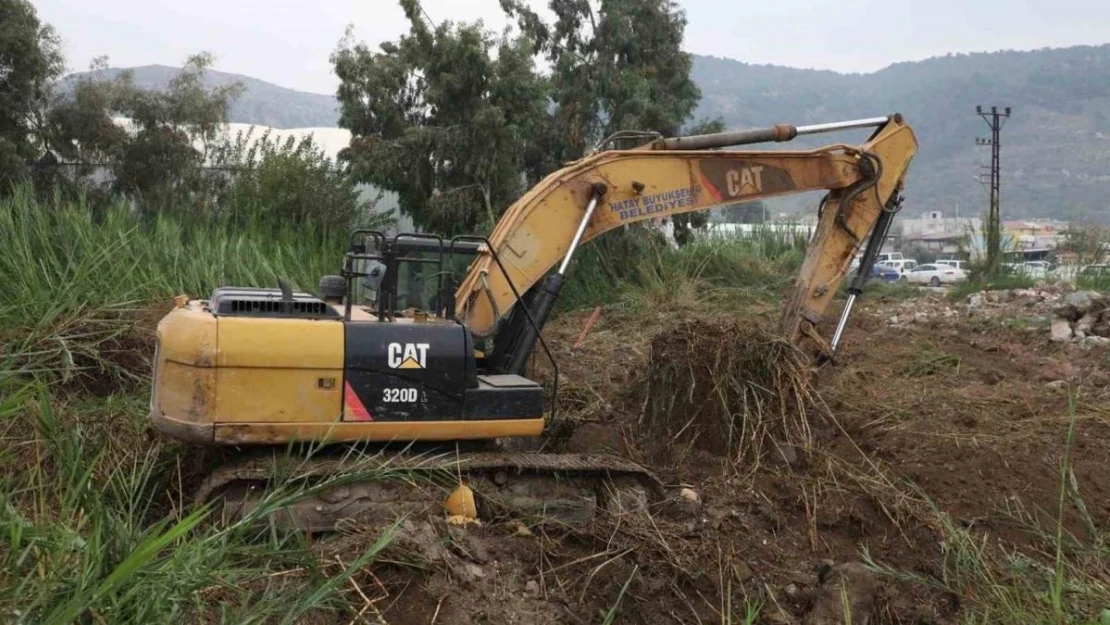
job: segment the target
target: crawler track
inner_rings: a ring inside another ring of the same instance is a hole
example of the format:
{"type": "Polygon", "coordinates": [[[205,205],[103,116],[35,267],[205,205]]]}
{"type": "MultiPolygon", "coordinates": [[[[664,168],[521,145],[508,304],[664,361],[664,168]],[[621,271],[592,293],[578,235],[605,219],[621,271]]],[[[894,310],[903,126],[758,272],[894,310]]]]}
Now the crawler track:
{"type": "Polygon", "coordinates": [[[354,520],[376,524],[391,522],[398,514],[440,511],[446,495],[462,482],[474,491],[480,518],[491,519],[506,516],[537,516],[572,524],[587,523],[600,512],[643,508],[664,497],[664,485],[647,469],[617,456],[594,454],[553,454],[534,452],[482,451],[432,454],[401,452],[306,459],[263,453],[220,467],[203,482],[195,496],[196,503],[219,502],[223,522],[235,522],[259,506],[276,475],[293,478],[309,492],[282,507],[273,517],[279,529],[318,532],[334,531],[343,520],[354,520]]]}

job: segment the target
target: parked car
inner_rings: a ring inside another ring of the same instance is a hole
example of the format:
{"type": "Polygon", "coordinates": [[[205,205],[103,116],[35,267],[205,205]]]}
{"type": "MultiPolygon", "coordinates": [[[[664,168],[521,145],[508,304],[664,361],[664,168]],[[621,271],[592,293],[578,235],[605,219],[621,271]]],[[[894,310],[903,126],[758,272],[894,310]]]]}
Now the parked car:
{"type": "Polygon", "coordinates": [[[1024,266],[1025,272],[1035,278],[1044,278],[1056,268],[1048,261],[1039,261],[1025,261],[1024,266]]]}
{"type": "Polygon", "coordinates": [[[912,259],[894,259],[880,263],[884,266],[889,267],[897,271],[901,274],[904,275],[918,266],[916,261],[912,259]]]}
{"type": "MultiPolygon", "coordinates": [[[[880,264],[888,261],[897,260],[903,260],[903,255],[899,252],[888,252],[884,253],[880,253],[876,255],[875,263],[880,264]]],[[[855,257],[852,262],[849,269],[850,272],[854,272],[858,269],[863,257],[863,253],[859,253],[855,257]]]]}
{"type": "Polygon", "coordinates": [[[907,282],[914,284],[925,284],[936,287],[946,284],[961,282],[967,280],[967,274],[961,269],[945,265],[933,264],[925,264],[916,267],[904,274],[907,282]]]}
{"type": "Polygon", "coordinates": [[[877,277],[884,281],[891,282],[896,282],[901,278],[902,274],[890,267],[876,263],[872,269],[872,276],[877,277]]]}
{"type": "Polygon", "coordinates": [[[934,264],[941,265],[949,266],[966,272],[967,268],[967,261],[963,260],[949,259],[945,259],[941,260],[936,260],[934,264]]]}

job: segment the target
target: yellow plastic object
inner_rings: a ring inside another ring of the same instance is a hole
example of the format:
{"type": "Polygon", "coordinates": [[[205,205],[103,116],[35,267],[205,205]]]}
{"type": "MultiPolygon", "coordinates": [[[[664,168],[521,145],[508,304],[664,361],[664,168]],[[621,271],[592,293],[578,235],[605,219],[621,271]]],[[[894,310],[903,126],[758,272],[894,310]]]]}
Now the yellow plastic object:
{"type": "Polygon", "coordinates": [[[447,522],[454,525],[461,525],[471,523],[478,523],[477,512],[473,492],[467,485],[460,484],[449,496],[444,503],[445,509],[448,515],[447,522]]]}

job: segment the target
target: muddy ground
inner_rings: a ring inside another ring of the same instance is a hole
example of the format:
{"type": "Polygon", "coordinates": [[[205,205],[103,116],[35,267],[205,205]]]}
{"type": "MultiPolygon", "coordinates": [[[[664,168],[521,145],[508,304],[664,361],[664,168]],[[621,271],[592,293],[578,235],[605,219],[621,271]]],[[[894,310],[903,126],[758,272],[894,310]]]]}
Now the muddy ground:
{"type": "Polygon", "coordinates": [[[1064,526],[1079,537],[1090,520],[1103,524],[1110,516],[1110,418],[1110,360],[1105,349],[1050,342],[1044,305],[995,306],[989,316],[935,297],[914,303],[871,301],[860,307],[846,336],[838,363],[819,370],[806,413],[811,441],[800,440],[790,424],[767,420],[764,440],[793,442],[731,450],[703,428],[704,444],[683,445],[683,434],[664,442],[642,422],[660,396],[720,391],[709,379],[684,381],[651,376],[693,353],[742,349],[748,318],[722,315],[690,321],[662,313],[603,312],[578,351],[571,351],[591,311],[562,316],[545,333],[560,362],[562,416],[548,445],[552,450],[614,452],[648,464],[671,486],[692,488],[700,499],[697,514],[648,521],[615,519],[581,530],[515,523],[450,528],[439,520],[408,522],[394,547],[393,564],[379,564],[357,578],[368,602],[363,616],[394,625],[437,623],[602,623],[612,610],[618,623],[744,623],[747,605],[760,605],[757,623],[843,623],[839,580],[845,580],[854,623],[954,623],[968,598],[953,590],[876,575],[860,565],[867,554],[877,565],[938,580],[944,576],[946,521],[987,541],[1037,553],[1038,542],[1023,529],[1042,516],[1050,525],[1060,505],[1060,462],[1074,421],[1073,471],[1089,515],[1086,519],[1069,505],[1064,526]],[[919,314],[913,323],[891,323],[891,317],[908,312],[919,314]],[[651,383],[672,385],[652,392],[651,383]]]}

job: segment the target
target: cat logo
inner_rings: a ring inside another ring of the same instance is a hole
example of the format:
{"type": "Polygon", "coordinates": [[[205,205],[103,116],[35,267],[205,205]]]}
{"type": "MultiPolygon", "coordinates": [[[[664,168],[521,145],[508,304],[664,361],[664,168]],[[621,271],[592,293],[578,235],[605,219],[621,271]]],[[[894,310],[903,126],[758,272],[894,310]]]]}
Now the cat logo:
{"type": "Polygon", "coordinates": [[[426,366],[426,353],[430,346],[428,343],[390,343],[388,347],[388,352],[389,366],[394,369],[424,369],[426,366]]]}
{"type": "Polygon", "coordinates": [[[735,170],[729,170],[726,175],[727,189],[730,197],[735,197],[739,195],[745,195],[762,192],[763,188],[761,173],[764,167],[760,166],[754,166],[739,169],[739,171],[735,170]]]}

